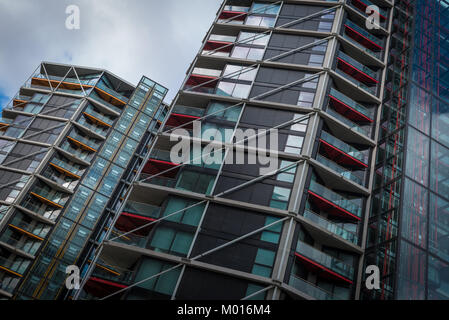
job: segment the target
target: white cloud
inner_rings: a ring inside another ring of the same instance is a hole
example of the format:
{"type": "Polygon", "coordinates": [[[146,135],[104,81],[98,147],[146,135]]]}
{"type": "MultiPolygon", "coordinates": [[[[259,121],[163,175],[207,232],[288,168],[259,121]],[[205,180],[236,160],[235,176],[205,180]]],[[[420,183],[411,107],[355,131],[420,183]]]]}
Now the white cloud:
{"type": "Polygon", "coordinates": [[[199,49],[202,40],[213,20],[222,0],[165,0],[161,1],[151,0],[7,0],[0,0],[0,77],[0,90],[12,97],[31,74],[41,61],[50,61],[102,68],[106,69],[136,85],[143,74],[161,83],[170,89],[169,99],[174,97],[185,76],[185,72],[199,49]],[[78,5],[81,13],[81,30],[66,30],[65,25],[66,16],[65,9],[70,4],[78,5]]]}

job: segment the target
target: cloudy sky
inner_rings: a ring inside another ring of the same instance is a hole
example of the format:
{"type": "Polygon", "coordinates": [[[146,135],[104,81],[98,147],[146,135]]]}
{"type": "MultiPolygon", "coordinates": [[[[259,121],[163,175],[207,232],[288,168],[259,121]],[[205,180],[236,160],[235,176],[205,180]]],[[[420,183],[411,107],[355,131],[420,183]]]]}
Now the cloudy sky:
{"type": "Polygon", "coordinates": [[[171,102],[185,76],[186,71],[199,49],[203,38],[211,24],[222,0],[31,0],[0,0],[0,106],[4,106],[42,61],[58,62],[106,69],[136,85],[143,74],[155,80],[171,89],[166,102],[171,102]],[[65,12],[68,5],[76,5],[80,8],[81,20],[80,30],[67,30],[64,24],[68,16],[65,12]]]}

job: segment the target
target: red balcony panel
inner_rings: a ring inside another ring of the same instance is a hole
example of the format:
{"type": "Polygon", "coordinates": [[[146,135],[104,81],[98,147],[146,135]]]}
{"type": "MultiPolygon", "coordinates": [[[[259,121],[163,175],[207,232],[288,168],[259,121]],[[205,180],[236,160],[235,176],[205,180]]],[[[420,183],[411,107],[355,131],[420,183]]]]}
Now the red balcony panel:
{"type": "Polygon", "coordinates": [[[94,277],[91,277],[87,282],[84,288],[86,292],[90,293],[91,294],[96,297],[102,298],[114,293],[120,290],[127,288],[127,286],[98,278],[94,277]]]}
{"type": "Polygon", "coordinates": [[[309,200],[315,205],[322,211],[324,211],[332,215],[345,219],[361,221],[361,218],[358,217],[352,213],[345,209],[344,209],[330,201],[315,193],[309,190],[308,192],[309,196],[309,200]]]}
{"type": "Polygon", "coordinates": [[[384,50],[382,49],[384,48],[364,36],[360,33],[352,28],[346,25],[345,26],[345,33],[352,38],[363,45],[367,48],[375,52],[384,50]]]}
{"type": "Polygon", "coordinates": [[[364,168],[368,168],[368,165],[353,157],[337,148],[325,141],[320,139],[321,144],[320,145],[320,153],[327,156],[330,159],[344,166],[350,166],[364,168]]]}
{"type": "MultiPolygon", "coordinates": [[[[125,212],[123,212],[120,216],[115,226],[116,229],[125,233],[146,225],[157,220],[151,218],[125,212]]],[[[146,227],[132,233],[140,236],[147,236],[152,229],[153,225],[146,227]]]]}
{"type": "Polygon", "coordinates": [[[317,263],[317,262],[313,261],[306,257],[296,252],[295,251],[295,255],[298,260],[306,267],[306,269],[310,271],[318,274],[318,276],[329,280],[333,280],[342,281],[349,284],[353,284],[353,281],[342,276],[317,263]]]}
{"type": "Polygon", "coordinates": [[[216,41],[212,40],[208,40],[205,45],[204,48],[204,50],[212,51],[215,50],[219,52],[226,52],[228,53],[232,51],[233,47],[233,43],[231,42],[216,41]]]}
{"type": "Polygon", "coordinates": [[[173,169],[172,170],[161,175],[161,177],[164,177],[174,179],[178,173],[179,169],[179,164],[177,164],[170,162],[159,160],[154,159],[150,159],[143,169],[143,173],[151,175],[155,175],[168,170],[173,169]]]}
{"type": "Polygon", "coordinates": [[[235,21],[243,21],[246,19],[247,13],[248,12],[231,11],[225,10],[220,14],[219,19],[232,19],[235,21]]]}
{"type": "Polygon", "coordinates": [[[192,87],[198,86],[210,88],[215,88],[218,82],[218,78],[217,77],[202,75],[195,74],[191,74],[186,83],[187,86],[194,86],[192,87]]]}
{"type": "Polygon", "coordinates": [[[365,115],[358,111],[336,98],[331,95],[328,96],[332,99],[330,99],[330,104],[336,111],[354,122],[368,122],[372,123],[374,119],[371,119],[365,115]]]}
{"type": "MultiPolygon", "coordinates": [[[[364,13],[366,13],[367,4],[363,3],[362,1],[356,0],[351,0],[351,2],[353,5],[353,6],[357,8],[364,13]]],[[[386,17],[380,13],[376,11],[374,11],[378,13],[381,19],[382,20],[386,20],[386,17]]]]}
{"type": "Polygon", "coordinates": [[[362,71],[351,65],[351,64],[340,58],[337,58],[339,70],[340,69],[354,78],[368,85],[374,85],[378,83],[378,81],[362,71]]]}
{"type": "Polygon", "coordinates": [[[193,129],[193,121],[200,119],[200,117],[193,116],[180,114],[172,113],[167,121],[166,125],[168,126],[178,128],[176,127],[184,126],[180,129],[185,129],[190,130],[188,129],[193,129]]]}

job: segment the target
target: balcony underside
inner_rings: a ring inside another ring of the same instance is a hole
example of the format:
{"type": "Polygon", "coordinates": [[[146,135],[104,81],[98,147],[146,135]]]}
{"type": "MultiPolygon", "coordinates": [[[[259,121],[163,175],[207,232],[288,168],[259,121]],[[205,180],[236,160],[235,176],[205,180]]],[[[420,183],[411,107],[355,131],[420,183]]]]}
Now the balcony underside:
{"type": "MultiPolygon", "coordinates": [[[[157,220],[150,218],[126,212],[123,212],[119,218],[115,226],[118,230],[126,233],[137,229],[157,220]]],[[[147,236],[153,227],[153,225],[141,229],[132,233],[141,236],[147,236]]]]}
{"type": "Polygon", "coordinates": [[[379,82],[364,72],[353,66],[349,63],[340,58],[338,58],[338,68],[343,71],[347,74],[361,82],[369,86],[371,85],[375,85],[379,82]]]}
{"type": "Polygon", "coordinates": [[[353,157],[337,148],[325,141],[321,139],[320,142],[321,142],[320,147],[320,152],[325,155],[330,159],[331,159],[335,162],[345,166],[351,166],[359,168],[368,168],[368,165],[353,157]]]}
{"type": "Polygon", "coordinates": [[[337,217],[348,220],[354,220],[359,221],[362,219],[345,209],[333,203],[332,201],[328,200],[321,196],[309,190],[309,200],[322,211],[337,217]]]}
{"type": "Polygon", "coordinates": [[[166,125],[168,126],[177,128],[178,127],[183,126],[183,127],[179,129],[185,129],[189,130],[193,129],[193,121],[200,119],[199,117],[192,116],[180,114],[172,113],[167,121],[166,125]]]}
{"type": "Polygon", "coordinates": [[[346,104],[338,99],[330,95],[330,103],[333,108],[339,113],[345,117],[353,121],[354,122],[360,122],[364,123],[368,122],[372,123],[373,121],[372,119],[351,107],[346,104]]]}
{"type": "Polygon", "coordinates": [[[121,284],[106,280],[94,277],[91,277],[87,282],[84,288],[85,291],[96,297],[102,298],[114,293],[120,290],[127,288],[127,286],[121,284]]]}
{"type": "Polygon", "coordinates": [[[226,52],[228,53],[232,51],[233,47],[232,43],[230,42],[216,41],[211,40],[207,41],[204,47],[204,50],[212,51],[214,50],[218,52],[226,52]]]}
{"type": "Polygon", "coordinates": [[[298,260],[305,266],[307,270],[318,274],[319,277],[330,280],[333,280],[345,282],[347,284],[353,284],[353,281],[350,280],[319,264],[302,255],[299,253],[295,252],[295,255],[297,259],[298,260]]]}
{"type": "Polygon", "coordinates": [[[176,164],[169,162],[160,160],[150,159],[143,169],[143,173],[151,175],[155,175],[173,168],[177,168],[172,170],[161,175],[161,177],[164,177],[173,179],[177,176],[179,169],[180,169],[178,164],[176,164]]]}
{"type": "Polygon", "coordinates": [[[383,49],[383,47],[382,47],[366,37],[357,31],[352,28],[348,26],[345,26],[346,34],[369,49],[376,52],[384,50],[383,49]]]}

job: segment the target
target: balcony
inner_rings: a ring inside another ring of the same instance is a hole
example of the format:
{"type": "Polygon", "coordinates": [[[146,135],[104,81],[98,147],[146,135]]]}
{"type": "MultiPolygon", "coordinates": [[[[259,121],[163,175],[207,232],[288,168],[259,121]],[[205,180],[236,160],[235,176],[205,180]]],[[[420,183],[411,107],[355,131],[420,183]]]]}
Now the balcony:
{"type": "Polygon", "coordinates": [[[89,96],[89,98],[90,98],[95,101],[109,109],[120,114],[121,114],[122,110],[123,109],[119,107],[114,105],[101,97],[94,91],[93,90],[89,96]]]}
{"type": "Polygon", "coordinates": [[[344,23],[345,31],[344,29],[345,34],[356,41],[360,44],[369,49],[375,52],[384,51],[383,45],[383,41],[370,33],[361,27],[349,20],[346,20],[345,25],[344,23]]]}
{"type": "Polygon", "coordinates": [[[67,141],[61,145],[60,149],[66,152],[76,158],[84,162],[90,162],[94,156],[94,154],[90,152],[84,151],[83,149],[75,148],[67,141]]]}
{"type": "Polygon", "coordinates": [[[205,110],[203,109],[184,106],[177,105],[179,106],[175,106],[167,121],[166,125],[170,127],[178,127],[182,126],[182,128],[189,129],[193,129],[193,121],[200,119],[204,114],[205,110]]]}
{"type": "Polygon", "coordinates": [[[6,271],[8,273],[21,278],[22,276],[23,270],[20,270],[20,265],[18,265],[15,261],[6,259],[7,258],[1,257],[0,258],[0,270],[6,271]]]}
{"type": "Polygon", "coordinates": [[[353,267],[307,244],[299,240],[296,249],[295,256],[310,270],[320,275],[318,276],[328,279],[342,281],[348,284],[353,284],[354,272],[353,267]]]}
{"type": "Polygon", "coordinates": [[[72,131],[67,137],[67,139],[78,147],[91,152],[97,152],[98,149],[100,145],[100,143],[86,137],[80,135],[72,131]]]}
{"type": "Polygon", "coordinates": [[[193,92],[210,93],[214,93],[220,77],[222,73],[222,70],[211,69],[201,68],[194,68],[191,75],[188,78],[185,85],[184,90],[195,91],[193,92]]]}
{"type": "Polygon", "coordinates": [[[358,237],[354,232],[348,231],[336,224],[330,221],[311,211],[306,209],[304,212],[303,216],[307,219],[339,237],[356,245],[358,244],[358,237]]]}
{"type": "Polygon", "coordinates": [[[21,95],[19,94],[15,96],[13,100],[13,107],[24,107],[31,99],[31,97],[29,96],[21,95]]]}
{"type": "Polygon", "coordinates": [[[84,290],[95,297],[103,298],[108,296],[122,289],[126,288],[130,285],[134,275],[134,273],[130,271],[123,271],[119,272],[112,269],[102,264],[97,264],[95,269],[91,276],[84,286],[84,290]]]}
{"type": "Polygon", "coordinates": [[[229,56],[233,49],[235,41],[236,41],[236,37],[232,36],[228,36],[216,35],[212,34],[209,38],[204,45],[202,54],[207,55],[229,56]]]}
{"type": "Polygon", "coordinates": [[[13,122],[13,120],[12,119],[4,118],[0,117],[0,130],[6,130],[13,122]]]}
{"type": "Polygon", "coordinates": [[[343,167],[329,159],[318,154],[316,160],[325,166],[329,168],[339,174],[343,177],[356,183],[363,186],[363,178],[356,175],[350,170],[344,167],[343,167]]]}
{"type": "Polygon", "coordinates": [[[99,94],[101,98],[109,103],[114,105],[117,106],[121,106],[126,105],[126,104],[129,100],[128,98],[112,89],[108,87],[103,83],[99,82],[95,88],[95,91],[99,94]]]}
{"type": "Polygon", "coordinates": [[[231,20],[231,18],[234,23],[243,23],[243,22],[246,18],[250,9],[250,7],[238,6],[227,5],[223,10],[221,13],[218,18],[220,23],[227,22],[227,20],[231,20]]]}
{"type": "Polygon", "coordinates": [[[181,165],[171,162],[170,151],[156,149],[151,152],[150,158],[148,162],[143,169],[142,173],[150,175],[148,176],[156,175],[160,173],[166,172],[157,178],[167,178],[174,179],[177,175],[181,165]],[[168,170],[171,171],[164,172],[168,170]]]}
{"type": "Polygon", "coordinates": [[[367,161],[368,163],[368,158],[365,153],[338,139],[325,131],[322,131],[320,141],[320,152],[326,155],[337,163],[361,168],[368,168],[367,161]]]}
{"type": "Polygon", "coordinates": [[[62,196],[62,194],[58,192],[53,191],[49,191],[45,189],[41,188],[37,186],[34,186],[31,190],[30,194],[36,198],[40,201],[48,205],[61,209],[63,208],[68,198],[68,196],[62,196]]]}
{"type": "Polygon", "coordinates": [[[331,88],[329,96],[330,100],[329,102],[332,107],[338,112],[349,119],[355,122],[373,122],[373,112],[367,108],[360,104],[333,88],[331,88]]]}
{"type": "Polygon", "coordinates": [[[365,85],[372,86],[376,85],[380,82],[376,79],[378,78],[378,73],[369,68],[364,65],[341,51],[337,55],[337,67],[352,77],[365,84],[365,85]]]}
{"type": "MultiPolygon", "coordinates": [[[[152,222],[156,221],[157,218],[159,218],[161,212],[161,208],[141,203],[133,202],[128,202],[125,207],[116,224],[115,227],[118,231],[123,232],[128,232],[147,225],[152,222]]],[[[148,235],[154,225],[151,225],[133,233],[139,236],[144,236],[148,235]]]]}
{"type": "Polygon", "coordinates": [[[356,200],[352,200],[347,198],[342,195],[331,190],[313,180],[312,180],[308,191],[310,200],[313,203],[323,211],[341,218],[358,221],[361,221],[362,211],[362,202],[360,199],[356,200]]]}
{"type": "Polygon", "coordinates": [[[53,158],[50,162],[49,164],[58,171],[72,178],[76,179],[80,179],[83,174],[84,174],[85,170],[86,169],[80,169],[68,164],[60,159],[57,158],[53,158]]]}
{"type": "Polygon", "coordinates": [[[82,114],[90,120],[101,126],[108,127],[112,127],[113,123],[114,123],[114,119],[111,118],[96,111],[93,107],[89,106],[88,106],[82,114]]]}
{"type": "Polygon", "coordinates": [[[108,129],[103,126],[100,125],[99,127],[98,122],[88,122],[93,120],[87,120],[86,118],[82,117],[77,121],[78,124],[87,129],[88,129],[99,136],[103,137],[104,140],[106,135],[107,135],[108,129]]]}
{"type": "Polygon", "coordinates": [[[47,232],[43,231],[42,232],[42,228],[36,228],[35,226],[16,217],[10,222],[9,227],[32,239],[40,241],[43,241],[45,237],[47,232]]]}
{"type": "Polygon", "coordinates": [[[289,285],[297,290],[306,294],[311,297],[316,299],[317,300],[338,300],[339,298],[331,293],[308,282],[294,275],[290,275],[289,285]]]}
{"type": "MultiPolygon", "coordinates": [[[[371,1],[365,0],[351,0],[347,1],[347,4],[359,10],[363,15],[368,16],[366,13],[366,8],[374,5],[371,1]]],[[[388,14],[387,10],[383,9],[376,5],[379,9],[379,12],[377,12],[379,15],[381,20],[384,21],[387,19],[388,14]]]]}
{"type": "Polygon", "coordinates": [[[50,83],[53,89],[57,89],[63,91],[73,92],[78,95],[82,89],[82,88],[86,90],[93,88],[93,86],[89,80],[84,80],[78,81],[78,79],[70,78],[66,78],[55,76],[48,76],[48,79],[45,75],[37,74],[31,78],[31,84],[34,85],[44,87],[50,87],[50,83]]]}
{"type": "MultiPolygon", "coordinates": [[[[19,255],[29,259],[33,258],[34,260],[34,257],[40,245],[37,247],[33,245],[31,245],[29,241],[19,240],[14,239],[9,237],[0,237],[0,242],[9,246],[16,250],[16,251],[19,255]]],[[[33,239],[39,242],[41,242],[44,240],[41,240],[33,239]]]]}
{"type": "Polygon", "coordinates": [[[61,212],[61,209],[50,206],[44,205],[40,202],[37,202],[31,199],[28,199],[23,202],[18,208],[22,211],[30,215],[26,210],[27,210],[33,213],[32,218],[37,218],[33,215],[44,218],[41,220],[46,223],[48,223],[48,221],[55,221],[61,212]]]}
{"type": "Polygon", "coordinates": [[[143,173],[142,175],[141,173],[140,179],[143,183],[152,184],[164,187],[173,188],[175,188],[178,179],[166,178],[160,176],[151,178],[153,175],[143,173]]]}

